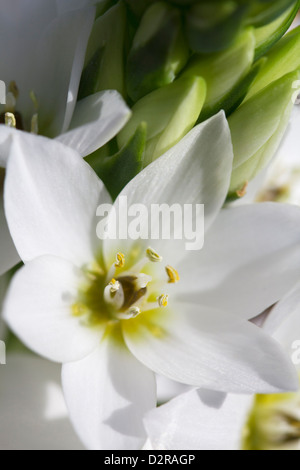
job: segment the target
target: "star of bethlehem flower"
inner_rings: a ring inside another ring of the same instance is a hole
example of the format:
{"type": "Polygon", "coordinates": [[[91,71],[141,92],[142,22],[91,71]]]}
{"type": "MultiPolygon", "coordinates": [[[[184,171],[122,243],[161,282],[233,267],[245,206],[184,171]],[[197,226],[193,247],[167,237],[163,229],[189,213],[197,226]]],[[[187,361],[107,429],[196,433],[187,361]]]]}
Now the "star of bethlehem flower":
{"type": "MultiPolygon", "coordinates": [[[[147,449],[166,450],[300,450],[300,393],[291,393],[249,396],[231,394],[227,396],[211,391],[189,391],[171,400],[165,405],[159,408],[151,410],[144,419],[145,426],[149,437],[147,444],[147,449]]],[[[272,309],[264,316],[262,327],[280,343],[291,357],[300,377],[300,346],[299,325],[300,321],[299,308],[300,302],[299,285],[289,293],[272,309]]]]}
{"type": "Polygon", "coordinates": [[[229,128],[224,113],[220,114],[194,129],[178,144],[132,180],[119,197],[128,197],[128,204],[139,203],[149,207],[154,203],[178,204],[201,203],[205,205],[206,244],[201,253],[186,252],[184,240],[99,240],[96,236],[96,212],[99,204],[111,204],[111,199],[103,184],[77,153],[55,141],[46,142],[40,137],[38,141],[28,134],[25,140],[13,139],[7,169],[5,192],[6,215],[14,242],[25,265],[16,275],[12,282],[4,304],[4,317],[9,326],[25,344],[39,354],[51,360],[63,363],[63,387],[72,421],[85,446],[91,449],[140,449],[147,438],[142,421],[142,416],[156,405],[155,373],[185,384],[228,392],[267,393],[297,389],[298,377],[292,364],[279,345],[248,320],[279,300],[289,289],[299,275],[300,257],[299,208],[268,204],[251,205],[241,208],[222,210],[229,186],[233,157],[229,128]],[[22,175],[22,185],[14,184],[22,175]]]}
{"type": "Polygon", "coordinates": [[[207,392],[205,398],[200,399],[198,392],[194,390],[184,394],[172,400],[167,404],[148,413],[145,419],[145,425],[149,438],[146,449],[159,450],[288,450],[300,450],[300,393],[268,395],[247,396],[241,395],[228,395],[224,403],[220,406],[213,392],[207,392]]]}
{"type": "Polygon", "coordinates": [[[71,4],[63,0],[28,1],[18,0],[12,1],[4,0],[0,22],[1,35],[0,68],[0,78],[6,85],[6,105],[0,105],[0,123],[9,127],[10,133],[1,133],[0,146],[0,237],[1,243],[0,266],[0,275],[16,264],[19,260],[8,231],[3,211],[3,182],[10,142],[10,137],[21,130],[54,138],[75,149],[84,157],[101,147],[114,137],[126,123],[130,116],[130,111],[118,93],[114,91],[107,91],[90,96],[76,103],[80,79],[82,72],[87,44],[95,16],[95,9],[90,1],[71,4]]]}

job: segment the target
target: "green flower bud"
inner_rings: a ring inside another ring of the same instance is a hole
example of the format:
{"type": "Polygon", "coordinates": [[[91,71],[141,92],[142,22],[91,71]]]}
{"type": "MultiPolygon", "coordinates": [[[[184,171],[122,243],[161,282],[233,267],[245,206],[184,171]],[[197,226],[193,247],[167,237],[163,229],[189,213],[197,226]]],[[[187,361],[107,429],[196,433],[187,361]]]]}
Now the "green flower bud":
{"type": "Polygon", "coordinates": [[[287,74],[300,68],[300,27],[293,30],[278,42],[269,52],[265,57],[267,59],[260,71],[249,91],[247,98],[248,99],[257,93],[272,82],[277,80],[287,74]]]}
{"type": "Polygon", "coordinates": [[[222,51],[231,46],[236,37],[239,33],[241,29],[247,14],[249,8],[249,4],[242,4],[229,0],[228,1],[221,0],[213,2],[209,1],[201,2],[194,5],[190,8],[186,14],[186,27],[189,43],[192,50],[199,53],[210,53],[222,51]]]}
{"type": "Polygon", "coordinates": [[[118,144],[120,148],[127,143],[130,138],[135,132],[140,123],[145,122],[147,125],[147,142],[145,160],[146,165],[159,157],[179,141],[193,128],[199,117],[206,95],[206,85],[204,79],[197,77],[182,77],[171,84],[157,90],[147,95],[135,104],[132,110],[133,114],[131,119],[118,136],[118,144]]]}
{"type": "Polygon", "coordinates": [[[127,66],[127,93],[134,102],[156,89],[173,82],[176,76],[185,65],[189,57],[189,50],[183,34],[181,16],[179,10],[170,6],[163,2],[157,2],[147,10],[142,19],[134,39],[132,47],[128,57],[127,66]]]}
{"type": "Polygon", "coordinates": [[[136,17],[140,19],[147,9],[147,8],[153,4],[156,0],[125,0],[126,3],[129,7],[131,11],[136,17]]]}
{"type": "Polygon", "coordinates": [[[277,18],[270,23],[264,26],[255,29],[254,33],[256,42],[256,54],[255,58],[256,60],[268,52],[269,49],[284,35],[291,25],[294,19],[297,14],[300,7],[300,0],[298,1],[294,1],[292,5],[277,18]]]}
{"type": "Polygon", "coordinates": [[[127,16],[125,4],[121,1],[98,18],[95,23],[91,34],[87,50],[85,65],[81,81],[79,93],[79,100],[97,92],[109,89],[114,89],[120,92],[124,96],[125,92],[124,61],[124,49],[126,29],[126,22],[127,16]]]}
{"type": "Polygon", "coordinates": [[[277,1],[269,0],[259,0],[261,1],[252,2],[252,5],[247,23],[252,25],[256,27],[262,27],[266,25],[271,23],[276,20],[288,9],[298,1],[296,0],[275,0],[277,1]]]}
{"type": "Polygon", "coordinates": [[[222,102],[226,96],[235,86],[250,70],[254,59],[255,41],[252,29],[248,29],[237,38],[235,42],[230,48],[223,52],[205,56],[201,56],[193,59],[183,75],[187,76],[194,75],[202,76],[205,80],[207,84],[207,95],[203,111],[205,116],[213,114],[221,109],[222,102]]]}
{"type": "Polygon", "coordinates": [[[293,105],[293,97],[295,93],[293,86],[300,76],[299,72],[293,72],[274,82],[240,106],[229,118],[229,125],[231,130],[234,153],[233,171],[230,188],[230,197],[238,196],[243,196],[243,190],[249,181],[253,179],[269,162],[275,154],[278,148],[288,124],[293,105]]]}

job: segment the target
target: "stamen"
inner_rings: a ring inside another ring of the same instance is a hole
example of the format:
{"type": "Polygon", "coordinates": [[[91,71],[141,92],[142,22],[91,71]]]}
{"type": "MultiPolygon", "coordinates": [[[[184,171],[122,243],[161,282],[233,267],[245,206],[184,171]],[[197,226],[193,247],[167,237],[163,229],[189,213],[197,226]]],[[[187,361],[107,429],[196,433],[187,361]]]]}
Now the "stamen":
{"type": "Polygon", "coordinates": [[[16,128],[17,122],[16,124],[16,119],[14,114],[9,112],[6,112],[5,115],[5,125],[12,128],[16,128]]]}
{"type": "Polygon", "coordinates": [[[249,185],[248,181],[247,181],[240,190],[236,191],[236,193],[239,198],[243,198],[247,193],[247,190],[249,185]]]}
{"type": "Polygon", "coordinates": [[[33,103],[35,109],[37,112],[39,108],[39,104],[36,96],[34,92],[32,90],[30,93],[30,97],[33,103]]]}
{"type": "Polygon", "coordinates": [[[162,262],[163,258],[153,249],[150,247],[149,247],[146,252],[148,258],[151,262],[155,263],[162,262]]]}
{"type": "Polygon", "coordinates": [[[131,307],[128,313],[129,313],[130,317],[134,318],[141,314],[141,311],[139,307],[131,307]]]}
{"type": "Polygon", "coordinates": [[[169,299],[169,295],[162,295],[157,299],[158,301],[159,307],[164,308],[166,308],[168,305],[169,299]]]}
{"type": "Polygon", "coordinates": [[[166,272],[169,278],[169,283],[174,284],[180,281],[180,277],[178,272],[177,271],[177,270],[170,266],[168,266],[164,269],[166,269],[166,272]]]}
{"type": "Polygon", "coordinates": [[[38,120],[38,114],[34,114],[31,120],[31,133],[35,135],[38,135],[39,131],[38,120]]]}
{"type": "Polygon", "coordinates": [[[126,312],[120,312],[116,314],[116,318],[120,320],[129,320],[135,318],[141,314],[141,312],[140,308],[136,307],[132,307],[126,312]]]}
{"type": "Polygon", "coordinates": [[[15,111],[16,105],[16,99],[12,92],[8,92],[6,96],[6,100],[5,111],[8,112],[12,113],[15,111]]]}
{"type": "Polygon", "coordinates": [[[14,96],[15,100],[17,100],[19,96],[19,91],[15,81],[11,81],[9,87],[9,92],[14,96]]]}
{"type": "Polygon", "coordinates": [[[118,254],[117,252],[115,266],[117,268],[123,268],[125,265],[125,256],[124,254],[119,252],[118,254]]]}

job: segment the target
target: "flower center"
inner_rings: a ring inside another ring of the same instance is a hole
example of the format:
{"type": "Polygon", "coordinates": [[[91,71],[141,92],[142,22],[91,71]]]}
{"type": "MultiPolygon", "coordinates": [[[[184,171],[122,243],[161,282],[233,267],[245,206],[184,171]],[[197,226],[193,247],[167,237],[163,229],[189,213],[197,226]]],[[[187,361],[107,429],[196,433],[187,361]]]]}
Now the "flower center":
{"type": "MultiPolygon", "coordinates": [[[[0,116],[0,124],[5,124],[6,126],[15,128],[21,130],[26,130],[24,125],[24,121],[21,113],[16,110],[19,95],[19,91],[17,86],[15,82],[11,82],[6,96],[6,101],[5,110],[0,116]]],[[[31,92],[30,95],[35,111],[32,117],[31,121],[31,125],[30,132],[34,134],[38,134],[38,103],[34,92],[31,92]]]]}
{"type": "Polygon", "coordinates": [[[168,285],[177,283],[180,279],[177,270],[170,266],[162,267],[163,258],[150,247],[142,255],[137,257],[132,253],[127,257],[131,260],[127,263],[125,255],[117,252],[115,261],[108,271],[98,265],[93,269],[85,270],[85,276],[86,280],[79,293],[77,301],[72,307],[73,315],[84,317],[90,326],[106,323],[132,319],[147,311],[167,308],[169,301],[168,285]]]}
{"type": "Polygon", "coordinates": [[[278,395],[258,396],[246,426],[244,438],[244,446],[245,450],[288,450],[299,449],[300,443],[300,394],[284,394],[278,395]]]}

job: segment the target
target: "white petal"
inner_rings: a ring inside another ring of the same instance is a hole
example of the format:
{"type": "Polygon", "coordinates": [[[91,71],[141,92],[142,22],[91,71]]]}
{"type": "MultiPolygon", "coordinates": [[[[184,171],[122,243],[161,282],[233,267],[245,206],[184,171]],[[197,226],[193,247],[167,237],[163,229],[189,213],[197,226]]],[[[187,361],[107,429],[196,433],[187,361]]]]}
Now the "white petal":
{"type": "Polygon", "coordinates": [[[47,254],[58,256],[69,260],[80,266],[93,261],[100,244],[96,236],[96,209],[100,203],[110,203],[111,199],[102,183],[90,167],[76,152],[55,141],[23,133],[22,138],[16,138],[13,142],[6,175],[5,196],[6,215],[12,236],[21,258],[25,261],[47,254]]]}
{"type": "MultiPolygon", "coordinates": [[[[0,182],[0,248],[0,276],[9,270],[13,267],[20,262],[20,258],[16,250],[15,246],[13,242],[7,225],[6,218],[4,213],[3,200],[3,194],[1,190],[1,181],[0,182]]],[[[1,180],[1,174],[0,179],[1,180]]]]}
{"type": "Polygon", "coordinates": [[[61,259],[52,257],[41,257],[29,263],[16,274],[11,283],[3,307],[3,315],[9,326],[25,345],[41,356],[56,362],[67,362],[81,359],[91,353],[97,346],[103,334],[102,328],[92,328],[84,322],[84,318],[72,316],[72,306],[77,302],[78,289],[82,281],[79,270],[70,263],[61,259]]]}
{"type": "MultiPolygon", "coordinates": [[[[146,206],[150,215],[151,204],[167,204],[171,206],[179,203],[182,209],[185,204],[205,204],[205,224],[206,230],[212,224],[221,208],[226,197],[231,173],[233,156],[231,140],[229,129],[224,113],[222,112],[211,119],[193,129],[185,138],[164,155],[149,166],[130,182],[121,194],[116,203],[117,211],[121,198],[127,197],[128,205],[139,204],[146,206]]],[[[151,240],[152,247],[158,249],[165,258],[172,257],[173,262],[184,256],[186,240],[160,241],[151,240]]],[[[108,241],[106,250],[112,257],[120,248],[120,242],[108,241]]],[[[145,219],[142,223],[146,238],[150,238],[146,229],[145,219]]]]}
{"type": "Polygon", "coordinates": [[[39,101],[39,125],[41,134],[54,137],[66,131],[69,127],[75,107],[88,39],[92,28],[96,9],[92,7],[85,9],[69,12],[56,18],[46,29],[36,45],[36,64],[38,71],[33,89],[39,101]]]}
{"type": "Polygon", "coordinates": [[[224,404],[221,409],[208,406],[200,402],[197,392],[193,391],[180,396],[176,398],[169,403],[149,412],[144,420],[147,432],[151,443],[154,450],[241,450],[242,436],[243,430],[253,401],[252,397],[233,395],[228,396],[224,404]]]}
{"type": "Polygon", "coordinates": [[[70,128],[65,134],[60,135],[57,140],[79,152],[84,158],[103,146],[119,133],[130,117],[131,112],[117,91],[105,91],[90,96],[78,102],[75,109],[70,128]]]}
{"type": "Polygon", "coordinates": [[[171,379],[197,387],[201,387],[222,392],[243,393],[272,393],[284,390],[298,390],[298,377],[291,362],[277,342],[268,336],[260,329],[248,322],[212,309],[186,304],[177,304],[176,309],[144,313],[131,322],[123,323],[124,336],[127,344],[132,353],[144,364],[152,370],[171,379]]]}
{"type": "Polygon", "coordinates": [[[298,283],[270,312],[263,326],[264,330],[273,335],[276,340],[281,344],[290,355],[295,366],[300,367],[300,284],[298,283]]]}
{"type": "Polygon", "coordinates": [[[154,374],[149,371],[132,356],[125,346],[121,337],[115,338],[108,334],[102,342],[98,349],[90,356],[80,362],[64,365],[63,370],[63,386],[67,403],[75,429],[87,448],[94,450],[131,450],[140,449],[146,440],[146,435],[143,425],[143,417],[147,411],[156,406],[156,395],[154,374]]]}
{"type": "Polygon", "coordinates": [[[288,292],[294,284],[300,277],[300,209],[289,205],[271,204],[256,204],[223,210],[206,237],[204,249],[197,255],[187,257],[183,263],[177,267],[182,276],[182,282],[178,284],[178,288],[181,292],[180,299],[219,308],[247,319],[253,318],[272,305],[288,292]]]}
{"type": "Polygon", "coordinates": [[[158,404],[166,403],[167,402],[180,394],[184,393],[192,389],[191,387],[168,379],[164,376],[156,375],[157,391],[157,400],[158,404]]]}
{"type": "Polygon", "coordinates": [[[7,355],[7,365],[0,368],[0,393],[1,397],[0,418],[0,450],[84,450],[75,434],[69,421],[68,415],[60,385],[60,367],[49,362],[30,355],[11,354],[7,355]]]}

